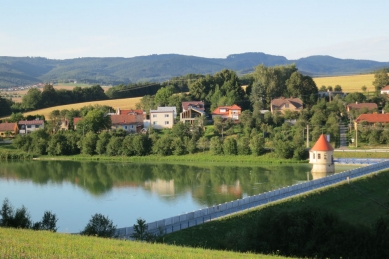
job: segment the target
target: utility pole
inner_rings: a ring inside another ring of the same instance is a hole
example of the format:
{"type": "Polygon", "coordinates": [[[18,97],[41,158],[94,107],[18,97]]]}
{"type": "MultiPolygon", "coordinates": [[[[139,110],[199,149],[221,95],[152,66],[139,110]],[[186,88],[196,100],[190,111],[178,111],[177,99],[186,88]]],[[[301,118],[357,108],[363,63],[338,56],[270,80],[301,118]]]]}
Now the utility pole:
{"type": "Polygon", "coordinates": [[[309,148],[309,126],[307,123],[307,137],[306,144],[307,146],[305,147],[309,148]]]}
{"type": "Polygon", "coordinates": [[[357,122],[353,122],[355,123],[356,135],[356,149],[358,146],[358,123],[357,122]]]}

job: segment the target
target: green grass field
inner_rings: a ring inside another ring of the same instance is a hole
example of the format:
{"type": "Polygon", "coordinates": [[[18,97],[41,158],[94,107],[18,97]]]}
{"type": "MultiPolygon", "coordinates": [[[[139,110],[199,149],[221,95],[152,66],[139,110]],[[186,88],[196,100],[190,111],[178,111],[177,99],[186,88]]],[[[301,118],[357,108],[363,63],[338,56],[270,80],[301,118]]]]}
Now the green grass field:
{"type": "Polygon", "coordinates": [[[238,253],[223,251],[207,250],[199,248],[185,248],[177,246],[157,244],[153,244],[138,242],[82,236],[54,233],[43,231],[38,231],[15,229],[0,228],[0,258],[59,258],[63,259],[68,258],[100,258],[104,259],[133,258],[155,259],[162,258],[232,258],[261,258],[265,259],[278,258],[286,258],[284,257],[267,255],[238,253]]]}
{"type": "Polygon", "coordinates": [[[276,208],[288,210],[298,210],[307,206],[324,208],[337,214],[344,220],[354,224],[361,224],[369,227],[380,216],[388,214],[389,198],[389,170],[375,175],[367,176],[360,179],[351,181],[351,184],[344,183],[302,195],[272,204],[264,206],[217,220],[201,225],[180,231],[168,235],[164,238],[165,243],[197,247],[198,246],[207,248],[216,249],[223,247],[223,241],[228,233],[249,227],[256,215],[266,208],[275,206],[276,208]]]}

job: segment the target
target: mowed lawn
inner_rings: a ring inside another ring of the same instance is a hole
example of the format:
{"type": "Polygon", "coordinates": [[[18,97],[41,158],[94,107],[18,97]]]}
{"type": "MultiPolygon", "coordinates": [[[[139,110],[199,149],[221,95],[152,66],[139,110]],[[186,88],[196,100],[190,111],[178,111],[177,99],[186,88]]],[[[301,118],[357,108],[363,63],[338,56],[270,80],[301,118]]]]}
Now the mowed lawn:
{"type": "Polygon", "coordinates": [[[361,75],[342,76],[328,77],[323,77],[313,78],[319,90],[322,85],[335,87],[336,85],[340,85],[341,86],[343,91],[346,92],[363,92],[361,88],[366,85],[367,91],[371,92],[375,91],[375,89],[373,85],[374,78],[374,74],[363,74],[361,75]]]}
{"type": "Polygon", "coordinates": [[[117,108],[124,109],[135,109],[136,104],[140,101],[141,97],[135,97],[133,98],[118,99],[112,100],[96,101],[92,102],[88,102],[72,104],[52,107],[38,110],[35,110],[30,112],[24,113],[24,116],[30,115],[34,115],[38,114],[40,115],[44,115],[46,119],[49,119],[49,114],[54,110],[75,109],[79,109],[85,106],[92,105],[105,105],[113,107],[116,111],[117,108]]]}
{"type": "Polygon", "coordinates": [[[38,231],[15,229],[0,228],[0,258],[84,258],[111,258],[115,259],[120,258],[148,258],[152,259],[163,258],[181,258],[185,259],[190,258],[218,258],[222,259],[229,258],[233,259],[238,258],[263,258],[267,259],[278,258],[285,258],[287,257],[256,254],[252,254],[223,251],[207,250],[200,248],[186,248],[178,246],[137,242],[103,238],[54,233],[43,231],[38,231]]]}

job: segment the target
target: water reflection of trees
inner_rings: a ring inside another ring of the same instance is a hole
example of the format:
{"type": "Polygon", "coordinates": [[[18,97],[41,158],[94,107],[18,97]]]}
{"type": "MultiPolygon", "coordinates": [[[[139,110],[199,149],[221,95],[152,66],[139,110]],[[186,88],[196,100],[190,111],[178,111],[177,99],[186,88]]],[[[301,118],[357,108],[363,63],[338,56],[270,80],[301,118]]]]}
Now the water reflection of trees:
{"type": "Polygon", "coordinates": [[[174,188],[173,195],[178,196],[190,192],[195,200],[201,204],[206,205],[218,204],[240,198],[246,195],[253,195],[284,186],[294,184],[297,180],[306,180],[306,173],[309,169],[309,165],[265,166],[251,166],[247,167],[239,166],[193,166],[174,164],[147,164],[125,163],[80,162],[70,161],[27,161],[23,162],[13,162],[3,163],[0,172],[0,177],[5,177],[28,180],[37,184],[41,184],[69,182],[82,188],[95,195],[100,195],[109,191],[113,188],[124,188],[140,187],[150,191],[159,190],[157,184],[169,184],[168,188],[174,188]]]}

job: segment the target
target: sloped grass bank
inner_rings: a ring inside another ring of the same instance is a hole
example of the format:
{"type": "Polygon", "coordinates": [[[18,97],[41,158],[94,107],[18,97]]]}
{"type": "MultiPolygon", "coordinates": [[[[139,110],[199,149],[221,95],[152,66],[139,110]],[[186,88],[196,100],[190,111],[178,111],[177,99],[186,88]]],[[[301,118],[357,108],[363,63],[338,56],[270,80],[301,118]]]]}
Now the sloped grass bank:
{"type": "Polygon", "coordinates": [[[206,250],[199,248],[185,248],[177,246],[157,244],[153,244],[138,242],[82,236],[54,233],[43,231],[38,231],[15,229],[0,228],[0,258],[59,258],[63,259],[68,258],[102,258],[106,259],[131,258],[148,258],[152,259],[165,258],[233,258],[261,258],[265,259],[282,258],[286,258],[279,256],[248,254],[223,251],[206,250]]]}
{"type": "MultiPolygon", "coordinates": [[[[258,222],[262,216],[270,211],[273,212],[275,217],[278,212],[285,212],[280,218],[291,215],[296,212],[303,212],[309,208],[318,208],[324,212],[324,223],[326,218],[330,218],[335,214],[337,226],[344,226],[341,231],[350,231],[348,236],[351,238],[356,236],[354,230],[362,229],[358,234],[364,238],[370,236],[373,238],[368,240],[371,248],[381,252],[378,242],[375,238],[377,237],[377,232],[372,225],[376,225],[381,216],[387,219],[379,229],[383,234],[383,238],[377,238],[382,245],[389,241],[389,170],[381,173],[364,177],[360,179],[330,187],[283,201],[254,209],[207,223],[202,225],[176,232],[165,236],[164,241],[166,243],[188,246],[209,248],[214,249],[230,249],[243,251],[245,250],[236,245],[243,238],[242,233],[256,227],[258,222]],[[362,235],[364,230],[368,235],[362,235]],[[325,216],[328,212],[330,216],[325,216]]],[[[305,231],[310,231],[304,228],[298,229],[292,229],[294,233],[289,232],[286,236],[299,237],[295,233],[304,234],[305,231]]],[[[272,217],[268,217],[268,222],[258,223],[264,228],[266,228],[272,217]]],[[[289,228],[286,220],[284,225],[277,230],[289,228]]],[[[266,231],[270,234],[276,230],[269,227],[266,231]]],[[[354,247],[348,247],[352,249],[360,248],[356,242],[354,247]]],[[[264,241],[253,236],[257,243],[264,241]]],[[[321,249],[319,245],[311,249],[321,249]]],[[[372,253],[370,258],[377,258],[372,253]]],[[[285,244],[279,241],[280,247],[285,244]]],[[[299,218],[298,214],[293,216],[299,218]]],[[[324,229],[322,233],[325,234],[325,227],[324,229]]],[[[281,254],[286,251],[280,251],[281,254]]]]}

